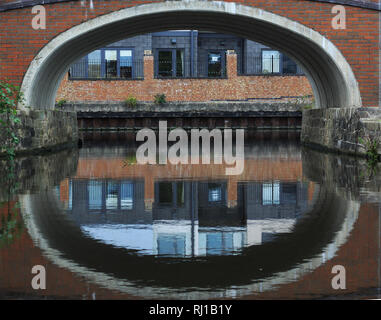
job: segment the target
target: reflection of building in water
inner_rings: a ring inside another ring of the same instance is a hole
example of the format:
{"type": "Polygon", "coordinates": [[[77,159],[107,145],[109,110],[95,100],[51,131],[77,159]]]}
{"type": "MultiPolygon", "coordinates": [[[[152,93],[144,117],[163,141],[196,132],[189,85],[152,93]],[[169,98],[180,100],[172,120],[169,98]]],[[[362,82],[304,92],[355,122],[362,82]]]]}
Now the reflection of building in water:
{"type": "Polygon", "coordinates": [[[257,182],[240,182],[237,186],[238,206],[228,207],[227,190],[227,182],[222,180],[208,181],[184,181],[180,180],[170,181],[156,181],[154,185],[154,201],[152,210],[146,210],[144,199],[144,180],[88,179],[71,179],[66,188],[59,191],[67,193],[67,209],[71,216],[83,230],[93,238],[112,245],[136,250],[140,253],[175,256],[191,256],[232,254],[248,246],[270,241],[280,233],[290,232],[297,219],[312,206],[308,184],[301,182],[281,182],[277,181],[257,182]]]}

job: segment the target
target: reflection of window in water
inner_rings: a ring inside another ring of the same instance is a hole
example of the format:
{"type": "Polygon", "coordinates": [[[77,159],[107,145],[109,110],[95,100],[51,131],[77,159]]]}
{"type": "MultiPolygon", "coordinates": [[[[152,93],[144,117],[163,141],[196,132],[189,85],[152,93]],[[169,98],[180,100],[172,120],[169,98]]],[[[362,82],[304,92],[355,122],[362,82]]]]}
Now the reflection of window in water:
{"type": "Polygon", "coordinates": [[[175,205],[179,207],[183,206],[185,201],[184,186],[184,182],[160,182],[158,183],[159,189],[159,204],[164,205],[175,205]],[[173,203],[174,199],[174,195],[175,195],[176,203],[173,203]]]}
{"type": "Polygon", "coordinates": [[[221,184],[217,184],[211,183],[212,184],[208,184],[208,201],[211,202],[217,202],[222,201],[222,186],[221,184]]]}
{"type": "Polygon", "coordinates": [[[296,204],[297,202],[297,184],[295,183],[283,183],[282,186],[282,193],[281,191],[282,197],[282,203],[292,204],[296,204]]]}
{"type": "Polygon", "coordinates": [[[261,236],[262,238],[262,243],[269,242],[270,242],[276,239],[277,234],[275,233],[262,232],[261,236]]]}
{"type": "Polygon", "coordinates": [[[122,210],[131,210],[133,207],[133,184],[134,183],[122,181],[124,182],[121,182],[120,197],[120,201],[121,201],[120,205],[122,210]]]}
{"type": "Polygon", "coordinates": [[[69,194],[68,205],[68,209],[71,210],[72,208],[73,193],[72,182],[70,179],[69,184],[69,194]]]}
{"type": "Polygon", "coordinates": [[[87,190],[88,188],[89,209],[92,210],[98,210],[102,208],[102,183],[101,181],[89,180],[88,183],[87,190]]]}
{"type": "Polygon", "coordinates": [[[158,235],[157,242],[158,250],[158,254],[161,255],[168,255],[185,256],[185,250],[186,240],[185,235],[181,235],[175,234],[177,235],[158,235]]]}
{"type": "Polygon", "coordinates": [[[233,232],[215,232],[211,233],[206,234],[206,253],[209,255],[213,255],[222,254],[225,252],[230,252],[234,250],[233,237],[233,232]]]}
{"type": "Polygon", "coordinates": [[[280,203],[280,187],[279,183],[275,182],[273,183],[263,183],[262,186],[262,204],[265,205],[279,205],[280,203]]]}
{"type": "Polygon", "coordinates": [[[108,182],[107,186],[106,203],[106,209],[117,209],[118,207],[118,184],[113,182],[108,182]]]}
{"type": "Polygon", "coordinates": [[[179,207],[184,205],[184,200],[185,202],[184,195],[184,182],[178,182],[176,183],[177,195],[177,206],[179,207]]]}
{"type": "Polygon", "coordinates": [[[159,185],[159,203],[162,204],[171,204],[172,202],[173,197],[172,190],[172,183],[168,182],[160,182],[159,185]]]}

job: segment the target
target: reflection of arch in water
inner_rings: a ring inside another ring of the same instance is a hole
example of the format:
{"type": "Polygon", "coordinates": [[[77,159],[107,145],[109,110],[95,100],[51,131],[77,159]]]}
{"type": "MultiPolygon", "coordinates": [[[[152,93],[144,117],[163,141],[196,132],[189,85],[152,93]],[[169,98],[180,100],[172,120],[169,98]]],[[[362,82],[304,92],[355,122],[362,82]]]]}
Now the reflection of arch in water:
{"type": "Polygon", "coordinates": [[[253,246],[244,250],[241,255],[231,256],[216,256],[196,259],[189,261],[158,258],[151,256],[138,256],[133,251],[109,246],[85,237],[78,227],[74,226],[62,213],[59,202],[53,192],[42,193],[38,195],[21,195],[22,211],[26,225],[33,240],[41,249],[44,255],[54,263],[86,278],[103,287],[145,297],[202,298],[234,297],[257,292],[272,290],[275,286],[296,280],[304,274],[312,271],[334,256],[340,246],[344,244],[357,218],[359,207],[358,203],[338,197],[331,191],[322,187],[316,205],[309,214],[297,223],[292,233],[278,236],[275,241],[259,246],[253,246]]]}

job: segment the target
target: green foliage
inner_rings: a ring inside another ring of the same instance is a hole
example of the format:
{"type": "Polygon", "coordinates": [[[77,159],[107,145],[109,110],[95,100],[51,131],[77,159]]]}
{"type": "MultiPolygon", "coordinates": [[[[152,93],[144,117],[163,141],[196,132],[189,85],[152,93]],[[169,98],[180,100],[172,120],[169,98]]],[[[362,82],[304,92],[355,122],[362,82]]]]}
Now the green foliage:
{"type": "Polygon", "coordinates": [[[137,163],[136,154],[137,153],[132,153],[134,154],[127,155],[124,161],[124,163],[123,167],[124,167],[136,164],[137,163]]]}
{"type": "Polygon", "coordinates": [[[308,96],[310,95],[306,95],[298,98],[298,103],[301,104],[303,109],[306,110],[313,109],[315,102],[314,97],[308,96]]]}
{"type": "Polygon", "coordinates": [[[359,141],[364,147],[366,151],[366,156],[368,164],[369,165],[374,166],[379,160],[378,150],[379,146],[379,141],[370,137],[367,137],[364,139],[360,137],[359,141]]]}
{"type": "Polygon", "coordinates": [[[57,103],[57,104],[59,107],[63,107],[63,105],[67,103],[66,99],[60,99],[57,103]]]}
{"type": "Polygon", "coordinates": [[[137,99],[134,96],[130,95],[126,98],[128,99],[125,99],[124,103],[129,107],[136,107],[137,103],[137,99]]]}
{"type": "Polygon", "coordinates": [[[8,210],[7,214],[2,214],[0,221],[0,248],[7,246],[13,243],[16,239],[20,237],[24,229],[24,225],[21,220],[18,212],[19,206],[18,201],[11,209],[9,201],[0,203],[0,208],[5,208],[3,207],[8,206],[8,210]]]}
{"type": "Polygon", "coordinates": [[[154,100],[155,104],[165,104],[167,102],[166,99],[166,95],[164,94],[157,94],[154,96],[154,100]]]}
{"type": "Polygon", "coordinates": [[[5,139],[4,143],[1,147],[1,153],[5,152],[9,158],[14,158],[15,154],[15,148],[18,143],[19,145],[19,139],[16,133],[15,126],[21,121],[17,116],[17,105],[23,102],[23,96],[19,89],[19,87],[7,82],[0,81],[0,127],[2,135],[5,139]]]}
{"type": "Polygon", "coordinates": [[[8,197],[8,201],[0,203],[0,209],[7,208],[6,213],[5,210],[1,210],[0,229],[0,248],[13,242],[21,233],[23,228],[23,224],[18,217],[18,213],[19,203],[11,207],[10,202],[18,188],[18,184],[16,175],[15,160],[15,149],[19,142],[19,138],[17,135],[17,124],[21,123],[17,115],[17,107],[19,103],[23,103],[23,96],[18,87],[6,81],[0,81],[0,130],[2,139],[0,149],[0,153],[5,153],[6,155],[4,166],[5,168],[0,177],[2,189],[7,191],[8,197]]]}

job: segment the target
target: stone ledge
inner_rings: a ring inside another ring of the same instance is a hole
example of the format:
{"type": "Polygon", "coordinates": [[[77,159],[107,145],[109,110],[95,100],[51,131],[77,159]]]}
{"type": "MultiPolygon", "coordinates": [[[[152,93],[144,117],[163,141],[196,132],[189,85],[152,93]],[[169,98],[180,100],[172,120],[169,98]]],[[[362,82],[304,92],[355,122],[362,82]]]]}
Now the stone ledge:
{"type": "Polygon", "coordinates": [[[288,102],[270,101],[264,102],[242,101],[212,101],[210,102],[170,102],[160,105],[152,103],[140,103],[135,107],[130,107],[122,102],[115,103],[105,102],[90,102],[66,103],[61,110],[70,111],[74,111],[79,113],[79,115],[96,113],[109,115],[118,113],[128,115],[141,115],[154,114],[155,116],[161,114],[177,113],[178,115],[187,114],[194,114],[198,116],[202,115],[209,116],[218,114],[223,115],[227,113],[231,115],[235,113],[242,113],[246,115],[248,113],[259,113],[259,115],[265,112],[271,113],[279,115],[282,113],[292,113],[301,116],[301,112],[304,104],[295,102],[288,102]]]}
{"type": "MultiPolygon", "coordinates": [[[[16,154],[21,154],[34,153],[44,151],[51,151],[66,148],[66,147],[76,145],[78,141],[78,134],[77,117],[75,112],[51,110],[25,110],[23,111],[18,111],[18,116],[20,120],[20,123],[15,125],[13,130],[19,138],[20,142],[15,148],[16,154]]],[[[1,145],[5,145],[5,137],[1,135],[0,140],[1,145]]],[[[0,152],[0,156],[5,155],[0,152]]]]}
{"type": "Polygon", "coordinates": [[[329,108],[327,109],[320,109],[304,110],[303,115],[301,139],[303,144],[309,145],[318,148],[355,155],[365,156],[366,152],[366,147],[360,143],[361,139],[366,139],[368,138],[379,141],[378,154],[381,155],[381,110],[377,108],[329,108]]]}

